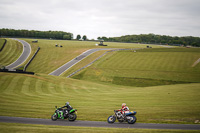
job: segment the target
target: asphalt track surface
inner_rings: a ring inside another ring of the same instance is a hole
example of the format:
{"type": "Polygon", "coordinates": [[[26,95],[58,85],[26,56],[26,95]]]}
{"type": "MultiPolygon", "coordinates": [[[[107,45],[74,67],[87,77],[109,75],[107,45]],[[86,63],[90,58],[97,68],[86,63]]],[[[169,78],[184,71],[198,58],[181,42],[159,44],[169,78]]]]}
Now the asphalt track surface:
{"type": "Polygon", "coordinates": [[[115,48],[100,48],[98,49],[91,49],[86,51],[70,61],[60,67],[54,71],[49,74],[50,75],[58,76],[62,74],[62,73],[66,71],[73,66],[86,57],[95,52],[102,50],[111,50],[115,48]]]}
{"type": "Polygon", "coordinates": [[[12,38],[14,39],[12,40],[16,40],[20,42],[21,44],[22,42],[23,47],[23,51],[19,58],[14,62],[11,64],[5,67],[10,70],[11,70],[15,68],[21,64],[26,61],[26,60],[29,56],[31,52],[31,48],[30,44],[22,40],[12,38]]]}
{"type": "Polygon", "coordinates": [[[89,127],[95,127],[114,128],[131,128],[150,129],[174,129],[179,130],[177,129],[186,130],[200,130],[200,125],[198,124],[161,124],[145,123],[141,123],[129,124],[125,122],[123,123],[115,122],[117,123],[110,124],[106,122],[90,121],[77,121],[71,122],[67,120],[61,120],[53,121],[50,119],[29,118],[17,117],[16,117],[0,116],[0,122],[13,123],[32,124],[49,125],[66,126],[70,126],[89,127]]]}

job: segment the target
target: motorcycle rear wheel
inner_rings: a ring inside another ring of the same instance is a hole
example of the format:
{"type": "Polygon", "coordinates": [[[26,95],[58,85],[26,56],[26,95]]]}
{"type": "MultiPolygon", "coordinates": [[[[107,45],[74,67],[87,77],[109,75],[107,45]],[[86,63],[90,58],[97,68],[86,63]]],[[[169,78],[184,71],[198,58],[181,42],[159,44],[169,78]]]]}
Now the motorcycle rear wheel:
{"type": "Polygon", "coordinates": [[[57,115],[53,114],[51,117],[52,120],[55,121],[57,120],[57,115]]]}
{"type": "Polygon", "coordinates": [[[110,123],[114,123],[116,121],[116,117],[112,115],[108,117],[107,122],[110,123]]]}
{"type": "Polygon", "coordinates": [[[70,121],[75,121],[77,117],[77,115],[73,113],[72,115],[71,113],[68,119],[70,121]]]}

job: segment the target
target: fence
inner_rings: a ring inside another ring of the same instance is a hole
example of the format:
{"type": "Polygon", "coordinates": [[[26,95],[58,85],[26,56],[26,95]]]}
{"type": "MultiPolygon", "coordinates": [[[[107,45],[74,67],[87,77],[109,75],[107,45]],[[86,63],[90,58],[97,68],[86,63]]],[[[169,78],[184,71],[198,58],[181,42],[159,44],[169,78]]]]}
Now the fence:
{"type": "Polygon", "coordinates": [[[39,46],[37,50],[29,61],[24,67],[23,71],[26,71],[27,67],[29,66],[31,62],[39,51],[40,49],[40,48],[39,46]]]}
{"type": "Polygon", "coordinates": [[[7,42],[6,38],[5,41],[3,45],[0,49],[0,53],[2,51],[5,46],[5,45],[7,42]]]}

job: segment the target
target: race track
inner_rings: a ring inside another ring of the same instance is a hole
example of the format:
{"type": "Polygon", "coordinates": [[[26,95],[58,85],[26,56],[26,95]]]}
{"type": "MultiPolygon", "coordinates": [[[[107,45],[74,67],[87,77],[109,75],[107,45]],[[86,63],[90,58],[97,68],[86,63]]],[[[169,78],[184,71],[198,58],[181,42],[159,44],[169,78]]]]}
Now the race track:
{"type": "Polygon", "coordinates": [[[110,124],[106,122],[90,121],[77,121],[71,122],[67,120],[61,120],[53,121],[50,119],[45,119],[31,118],[13,117],[4,116],[0,116],[0,122],[13,123],[33,124],[51,125],[66,126],[71,126],[88,127],[97,127],[114,128],[132,128],[149,129],[173,129],[190,130],[200,130],[200,125],[198,124],[160,124],[146,123],[142,123],[128,124],[124,122],[125,123],[119,123],[117,122],[113,124],[110,124]]]}
{"type": "Polygon", "coordinates": [[[11,64],[7,66],[6,65],[6,69],[7,69],[11,70],[15,68],[21,64],[26,61],[26,60],[29,56],[31,52],[31,48],[30,44],[22,40],[12,38],[14,39],[12,40],[16,40],[20,42],[21,44],[22,42],[23,47],[23,51],[19,58],[14,62],[11,64]]]}

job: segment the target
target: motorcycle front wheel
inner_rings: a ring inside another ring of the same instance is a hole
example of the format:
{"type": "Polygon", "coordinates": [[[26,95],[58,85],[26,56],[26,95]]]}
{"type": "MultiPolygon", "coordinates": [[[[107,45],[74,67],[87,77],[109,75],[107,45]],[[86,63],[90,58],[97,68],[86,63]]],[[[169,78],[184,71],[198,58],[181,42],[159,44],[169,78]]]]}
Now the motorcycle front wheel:
{"type": "Polygon", "coordinates": [[[73,113],[74,114],[70,114],[68,120],[71,121],[75,121],[77,117],[77,115],[73,113]]]}
{"type": "Polygon", "coordinates": [[[127,120],[129,124],[134,124],[136,122],[137,118],[134,116],[130,116],[131,118],[127,120]]]}
{"type": "Polygon", "coordinates": [[[51,117],[52,120],[55,121],[57,120],[57,115],[53,114],[51,117]]]}
{"type": "Polygon", "coordinates": [[[116,121],[116,117],[112,115],[108,117],[107,122],[110,123],[114,123],[116,121]]]}

